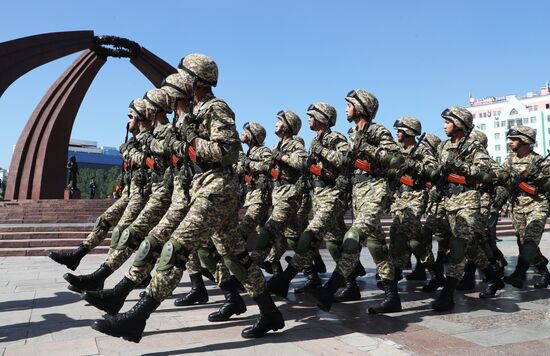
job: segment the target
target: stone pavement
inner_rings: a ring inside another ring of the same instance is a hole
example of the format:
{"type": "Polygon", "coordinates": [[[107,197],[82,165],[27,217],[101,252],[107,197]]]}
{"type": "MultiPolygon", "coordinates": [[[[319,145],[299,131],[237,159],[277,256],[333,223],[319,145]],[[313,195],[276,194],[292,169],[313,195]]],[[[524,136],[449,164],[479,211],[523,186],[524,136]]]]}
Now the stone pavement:
{"type": "MultiPolygon", "coordinates": [[[[403,282],[399,283],[404,312],[388,315],[370,315],[365,311],[368,305],[383,297],[374,284],[374,264],[365,248],[362,254],[362,262],[368,269],[368,276],[362,278],[363,300],[354,303],[336,304],[329,313],[320,311],[306,298],[289,293],[289,300],[276,299],[286,319],[286,329],[257,340],[247,340],[240,337],[241,329],[252,324],[259,311],[250,298],[246,297],[248,312],[224,324],[206,322],[207,315],[219,307],[223,298],[219,290],[208,282],[210,300],[209,304],[182,308],[174,307],[171,299],[165,301],[149,320],[141,343],[137,344],[106,336],[88,327],[93,320],[101,317],[102,313],[81,300],[79,295],[67,290],[62,276],[67,270],[45,257],[0,257],[0,356],[17,355],[138,355],[216,354],[221,355],[283,355],[364,354],[389,356],[407,354],[432,355],[550,355],[550,290],[516,289],[509,286],[494,300],[480,300],[475,292],[459,293],[455,310],[447,314],[436,314],[429,308],[433,297],[419,292],[420,283],[403,282]]],[[[78,272],[86,273],[94,270],[102,261],[102,255],[86,256],[78,272]]],[[[517,248],[513,237],[508,237],[499,244],[506,256],[515,256],[517,248]]],[[[113,286],[124,274],[130,261],[107,280],[107,287],[113,286]]],[[[140,289],[132,292],[123,310],[127,309],[136,302],[140,289]]],[[[183,293],[190,288],[187,274],[175,293],[183,293]]],[[[547,253],[550,249],[550,233],[545,233],[541,250],[547,253]]],[[[515,266],[515,257],[509,257],[508,274],[515,266]]],[[[325,261],[329,261],[328,252],[322,251],[325,261]]],[[[533,276],[530,272],[528,279],[531,286],[533,276]]],[[[329,271],[335,265],[328,263],[329,271]]]]}

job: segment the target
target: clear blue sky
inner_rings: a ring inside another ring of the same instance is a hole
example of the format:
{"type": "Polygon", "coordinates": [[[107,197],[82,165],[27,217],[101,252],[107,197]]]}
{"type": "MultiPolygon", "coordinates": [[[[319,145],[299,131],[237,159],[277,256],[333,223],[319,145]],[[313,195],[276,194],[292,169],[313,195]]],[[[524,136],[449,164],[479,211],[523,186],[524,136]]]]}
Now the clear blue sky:
{"type": "MultiPolygon", "coordinates": [[[[323,1],[112,1],[19,1],[4,2],[0,16],[0,42],[41,33],[76,30],[93,30],[96,35],[115,35],[132,39],[175,66],[181,57],[193,52],[208,54],[216,60],[220,69],[220,79],[215,94],[227,101],[236,113],[239,131],[244,121],[260,121],[268,130],[268,146],[276,142],[273,133],[275,112],[284,108],[296,111],[305,123],[301,134],[308,142],[313,137],[306,123],[305,111],[310,102],[327,101],[337,108],[339,117],[336,129],[345,133],[350,126],[345,119],[345,94],[352,89],[368,89],[378,97],[380,104],[377,121],[389,126],[400,116],[413,115],[420,118],[426,131],[442,135],[440,112],[449,105],[467,105],[469,91],[476,97],[522,94],[537,89],[550,79],[549,64],[550,52],[548,30],[550,1],[323,1]]],[[[118,146],[123,139],[128,103],[151,88],[151,84],[125,59],[110,58],[96,78],[82,104],[72,132],[72,138],[95,140],[101,145],[118,146]]],[[[13,148],[25,123],[46,90],[77,56],[72,55],[43,66],[27,74],[14,83],[0,99],[0,116],[4,127],[0,131],[0,167],[8,168],[13,148]]]]}

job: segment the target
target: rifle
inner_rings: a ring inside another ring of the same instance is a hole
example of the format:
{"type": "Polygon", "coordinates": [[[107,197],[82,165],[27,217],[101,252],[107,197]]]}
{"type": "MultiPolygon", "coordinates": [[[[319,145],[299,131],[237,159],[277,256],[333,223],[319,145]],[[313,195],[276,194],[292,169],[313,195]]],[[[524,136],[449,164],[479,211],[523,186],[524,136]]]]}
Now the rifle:
{"type": "Polygon", "coordinates": [[[390,192],[395,192],[400,184],[404,184],[409,186],[413,186],[414,182],[409,178],[404,176],[405,171],[411,167],[411,164],[416,156],[416,152],[418,149],[426,134],[427,133],[422,133],[418,140],[413,147],[410,152],[406,161],[404,162],[396,173],[394,177],[390,182],[390,192]]]}
{"type": "MultiPolygon", "coordinates": [[[[462,176],[450,173],[451,169],[450,160],[449,159],[441,169],[440,176],[435,185],[435,189],[442,194],[447,182],[464,185],[466,184],[466,179],[462,176]]],[[[454,160],[461,158],[465,153],[464,147],[474,127],[467,131],[460,141],[456,149],[457,154],[454,160]]],[[[438,208],[441,200],[438,200],[436,204],[434,215],[437,215],[438,208]]],[[[434,202],[432,201],[427,209],[431,211],[431,206],[432,208],[434,202]]]]}
{"type": "MultiPolygon", "coordinates": [[[[126,161],[123,160],[122,167],[122,172],[123,182],[128,185],[127,195],[129,196],[130,194],[131,185],[132,173],[132,168],[130,163],[130,168],[129,165],[126,161]],[[129,176],[130,177],[126,178],[126,175],[129,170],[129,176]]],[[[126,131],[124,143],[127,144],[130,130],[130,123],[128,122],[126,126],[126,131]]]]}
{"type": "Polygon", "coordinates": [[[491,208],[491,215],[488,224],[489,231],[495,230],[498,221],[499,213],[503,206],[507,203],[514,205],[520,190],[530,195],[534,195],[537,193],[536,188],[525,182],[529,177],[537,173],[540,168],[540,164],[550,157],[550,149],[549,149],[546,156],[539,160],[534,161],[522,172],[517,175],[512,183],[507,189],[509,193],[507,198],[499,202],[493,201],[491,208]]]}

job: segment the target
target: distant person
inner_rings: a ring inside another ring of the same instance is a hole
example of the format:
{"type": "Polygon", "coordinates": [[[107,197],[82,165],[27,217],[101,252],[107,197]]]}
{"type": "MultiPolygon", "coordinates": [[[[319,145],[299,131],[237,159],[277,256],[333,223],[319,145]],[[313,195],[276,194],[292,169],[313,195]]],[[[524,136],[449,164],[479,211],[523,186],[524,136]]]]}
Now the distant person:
{"type": "Polygon", "coordinates": [[[96,194],[97,186],[97,185],[95,181],[95,177],[92,177],[90,182],[89,185],[90,199],[94,199],[96,194]]]}
{"type": "Polygon", "coordinates": [[[4,200],[4,188],[5,182],[1,177],[0,179],[0,200],[4,200]]]}
{"type": "Polygon", "coordinates": [[[75,193],[78,189],[77,186],[78,166],[76,160],[76,158],[73,154],[68,161],[66,166],[68,179],[68,189],[70,193],[70,197],[73,198],[75,197],[75,193]]]}

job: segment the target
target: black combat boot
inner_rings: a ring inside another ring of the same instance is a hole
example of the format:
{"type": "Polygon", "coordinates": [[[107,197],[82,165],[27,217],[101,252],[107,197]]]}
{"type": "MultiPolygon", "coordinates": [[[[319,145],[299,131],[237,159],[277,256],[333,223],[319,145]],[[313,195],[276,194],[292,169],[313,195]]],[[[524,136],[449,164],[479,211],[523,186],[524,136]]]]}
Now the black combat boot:
{"type": "Polygon", "coordinates": [[[456,287],[459,282],[458,279],[451,277],[447,277],[445,285],[443,289],[437,298],[432,304],[432,309],[439,311],[447,311],[454,308],[454,294],[456,287]]]}
{"type": "Polygon", "coordinates": [[[443,273],[441,264],[434,263],[433,265],[427,267],[431,275],[431,278],[427,285],[423,286],[422,289],[423,292],[435,292],[440,287],[444,287],[445,283],[446,283],[446,279],[443,273]]]}
{"type": "Polygon", "coordinates": [[[124,277],[113,289],[109,289],[94,291],[84,291],[82,298],[93,306],[112,315],[117,314],[123,306],[126,299],[130,292],[136,287],[135,283],[128,278],[124,277]]]}
{"type": "Polygon", "coordinates": [[[505,284],[502,280],[503,274],[501,269],[497,262],[487,265],[489,266],[481,271],[486,275],[487,281],[487,286],[483,291],[479,293],[479,297],[484,299],[487,298],[494,298],[497,291],[504,288],[505,284]]]}
{"type": "Polygon", "coordinates": [[[315,269],[317,273],[326,273],[326,266],[320,254],[318,253],[316,253],[313,258],[313,261],[315,269]]]}
{"type": "Polygon", "coordinates": [[[274,303],[268,291],[266,291],[254,298],[260,309],[260,318],[255,322],[253,326],[244,329],[241,334],[242,338],[258,338],[263,336],[271,330],[276,331],[283,328],[285,324],[284,318],[274,303]]]}
{"type": "Polygon", "coordinates": [[[406,276],[406,280],[411,281],[423,281],[427,280],[426,270],[424,265],[421,262],[417,261],[415,268],[411,273],[406,276]]]}
{"type": "Polygon", "coordinates": [[[104,282],[114,271],[110,268],[103,264],[98,268],[98,269],[90,274],[84,275],[74,275],[70,273],[66,273],[63,277],[69,284],[68,289],[75,292],[80,293],[84,291],[91,290],[99,290],[103,289],[104,282]]]}
{"type": "Polygon", "coordinates": [[[366,274],[364,268],[360,262],[358,262],[353,272],[346,279],[346,283],[344,288],[334,294],[334,301],[338,302],[355,301],[361,299],[361,293],[358,285],[355,279],[366,274]]]}
{"type": "Polygon", "coordinates": [[[54,251],[48,253],[48,257],[58,263],[66,266],[70,269],[74,271],[78,266],[81,260],[90,250],[86,248],[82,243],[76,249],[69,252],[52,252],[54,251]]]}
{"type": "Polygon", "coordinates": [[[333,301],[333,297],[336,292],[345,282],[345,280],[338,270],[335,270],[331,275],[330,279],[326,282],[324,286],[320,288],[306,290],[306,293],[310,295],[317,301],[317,305],[321,310],[326,311],[330,311],[333,301]]]}
{"type": "Polygon", "coordinates": [[[290,263],[285,270],[281,273],[272,277],[267,283],[267,290],[271,293],[286,299],[289,289],[290,283],[295,276],[296,276],[298,272],[290,263]]]}
{"type": "Polygon", "coordinates": [[[390,281],[384,284],[385,297],[383,301],[368,308],[368,312],[371,314],[376,314],[387,313],[398,312],[402,311],[401,301],[398,292],[397,285],[397,281],[390,281]]]}
{"type": "Polygon", "coordinates": [[[152,279],[152,278],[151,274],[147,274],[149,275],[140,283],[135,287],[140,289],[147,288],[152,279]]]}
{"type": "Polygon", "coordinates": [[[205,287],[201,273],[197,273],[195,274],[190,274],[191,286],[191,291],[182,297],[175,299],[174,304],[176,306],[187,306],[197,304],[204,304],[208,302],[208,293],[205,287]]]}
{"type": "Polygon", "coordinates": [[[475,285],[476,283],[475,279],[475,275],[477,267],[475,263],[468,261],[465,266],[464,273],[463,277],[456,287],[456,290],[464,291],[471,290],[475,289],[475,285]]]}
{"type": "Polygon", "coordinates": [[[247,309],[245,304],[237,289],[236,284],[233,279],[229,279],[228,281],[220,283],[219,287],[224,291],[225,302],[221,306],[218,311],[211,313],[208,317],[208,321],[213,322],[220,322],[229,320],[230,317],[234,315],[239,315],[247,311],[247,309]]]}
{"type": "Polygon", "coordinates": [[[276,261],[271,263],[272,267],[272,273],[273,277],[277,277],[279,275],[283,272],[283,269],[281,264],[279,260],[276,261]]]}
{"type": "Polygon", "coordinates": [[[93,329],[108,335],[116,337],[121,337],[126,340],[138,343],[141,340],[146,321],[149,317],[158,307],[160,303],[147,294],[143,297],[142,297],[134,307],[127,312],[113,316],[106,315],[104,320],[95,320],[91,326],[93,329]]]}
{"type": "Polygon", "coordinates": [[[506,284],[510,284],[517,288],[523,288],[523,282],[526,278],[526,273],[529,268],[529,264],[522,258],[518,257],[516,268],[512,274],[503,278],[503,280],[506,284]]]}
{"type": "Polygon", "coordinates": [[[500,249],[499,250],[496,246],[493,252],[494,256],[497,261],[497,262],[501,267],[502,268],[506,267],[508,264],[508,263],[500,249]]]}
{"type": "Polygon", "coordinates": [[[548,287],[550,283],[550,273],[547,267],[548,263],[548,259],[546,259],[547,258],[543,256],[543,262],[540,263],[535,266],[539,272],[540,273],[540,277],[539,281],[534,284],[534,287],[538,289],[543,289],[548,287]]]}
{"type": "Polygon", "coordinates": [[[209,280],[214,283],[216,283],[214,276],[212,274],[207,268],[201,267],[201,272],[200,272],[202,275],[203,276],[209,280]]]}
{"type": "Polygon", "coordinates": [[[305,266],[303,273],[306,279],[306,281],[299,287],[294,289],[294,293],[299,294],[304,293],[306,289],[311,288],[318,288],[322,287],[322,281],[318,274],[317,266],[313,265],[314,266],[305,266]]]}
{"type": "Polygon", "coordinates": [[[264,261],[260,264],[260,268],[261,268],[266,272],[269,274],[273,274],[272,264],[268,261],[264,261]]]}

